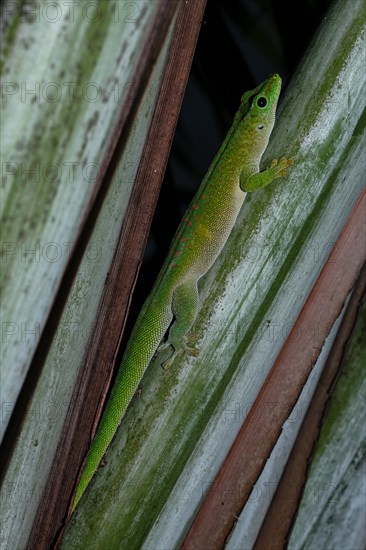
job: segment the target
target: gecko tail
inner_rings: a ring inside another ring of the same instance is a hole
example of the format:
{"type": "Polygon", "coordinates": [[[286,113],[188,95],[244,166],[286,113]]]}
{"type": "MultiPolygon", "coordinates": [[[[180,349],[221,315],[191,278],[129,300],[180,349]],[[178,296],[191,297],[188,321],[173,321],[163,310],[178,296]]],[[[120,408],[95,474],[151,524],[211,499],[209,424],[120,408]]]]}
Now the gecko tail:
{"type": "Polygon", "coordinates": [[[169,300],[155,297],[153,301],[148,299],[143,308],[137,320],[128,343],[111,393],[99,424],[92,444],[87,456],[84,468],[77,487],[72,509],[73,512],[91,480],[112,440],[117,429],[125,414],[129,404],[137,390],[142,377],[156,351],[173,318],[169,300]]]}

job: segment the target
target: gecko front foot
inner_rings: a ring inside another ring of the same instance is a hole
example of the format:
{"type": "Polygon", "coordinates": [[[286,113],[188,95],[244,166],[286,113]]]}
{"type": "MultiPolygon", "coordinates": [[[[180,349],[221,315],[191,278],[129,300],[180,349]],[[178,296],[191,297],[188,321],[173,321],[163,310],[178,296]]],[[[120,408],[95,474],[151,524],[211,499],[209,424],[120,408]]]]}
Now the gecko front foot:
{"type": "Polygon", "coordinates": [[[286,174],[287,168],[288,168],[293,165],[294,162],[292,158],[288,159],[282,157],[279,162],[277,159],[273,159],[269,168],[268,169],[272,174],[274,179],[285,176],[286,174]]]}

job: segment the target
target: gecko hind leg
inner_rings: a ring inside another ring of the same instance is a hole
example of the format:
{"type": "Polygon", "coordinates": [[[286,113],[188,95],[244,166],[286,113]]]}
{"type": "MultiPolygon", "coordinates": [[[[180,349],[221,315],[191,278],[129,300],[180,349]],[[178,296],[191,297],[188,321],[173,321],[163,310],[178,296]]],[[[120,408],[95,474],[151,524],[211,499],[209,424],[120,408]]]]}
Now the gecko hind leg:
{"type": "Polygon", "coordinates": [[[175,319],[169,331],[168,338],[163,347],[172,346],[173,350],[171,357],[166,360],[162,365],[164,369],[168,369],[177,355],[185,351],[190,355],[197,356],[199,351],[193,344],[194,336],[187,336],[195,320],[197,314],[199,298],[198,299],[197,281],[191,281],[182,284],[174,290],[172,301],[172,309],[175,319]]]}

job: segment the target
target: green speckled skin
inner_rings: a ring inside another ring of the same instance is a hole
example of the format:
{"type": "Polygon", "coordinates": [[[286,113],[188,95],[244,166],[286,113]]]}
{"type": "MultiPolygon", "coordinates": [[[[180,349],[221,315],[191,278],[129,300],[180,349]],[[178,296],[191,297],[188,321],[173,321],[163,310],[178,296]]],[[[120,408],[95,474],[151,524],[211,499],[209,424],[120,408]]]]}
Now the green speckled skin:
{"type": "Polygon", "coordinates": [[[275,160],[266,171],[259,173],[259,162],[266,148],[274,125],[276,109],[281,87],[281,78],[275,73],[254,90],[244,94],[232,125],[178,229],[167,257],[151,293],[143,307],[131,335],[110,397],[93,441],[76,493],[73,505],[74,509],[95,472],[120,423],[145,371],[156,351],[170,347],[172,352],[171,357],[163,364],[167,369],[176,355],[184,351],[196,355],[198,351],[189,340],[188,335],[196,316],[199,303],[196,283],[210,268],[224,246],[235,222],[247,192],[261,188],[286,173],[286,168],[292,164],[291,160],[282,159],[279,163],[275,160]],[[169,334],[166,343],[161,343],[169,328],[169,334]]]}

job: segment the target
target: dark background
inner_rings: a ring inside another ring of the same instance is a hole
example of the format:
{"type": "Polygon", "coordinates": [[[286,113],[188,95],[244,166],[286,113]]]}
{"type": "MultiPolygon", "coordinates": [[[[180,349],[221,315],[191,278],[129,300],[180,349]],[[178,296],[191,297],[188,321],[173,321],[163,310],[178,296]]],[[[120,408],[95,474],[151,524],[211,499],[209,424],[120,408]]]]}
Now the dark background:
{"type": "Polygon", "coordinates": [[[124,340],[128,337],[143,302],[149,293],[167,253],[172,239],[182,217],[222,142],[237,110],[243,93],[254,88],[274,72],[279,73],[283,81],[283,90],[297,67],[326,12],[332,0],[208,0],[194,58],[161,192],[155,213],[137,285],[132,303],[124,340]]]}

